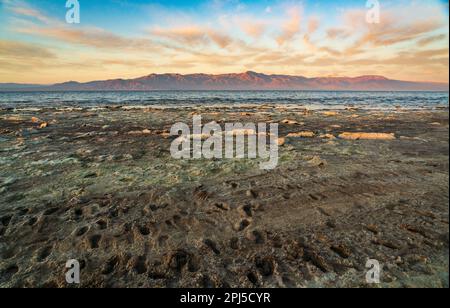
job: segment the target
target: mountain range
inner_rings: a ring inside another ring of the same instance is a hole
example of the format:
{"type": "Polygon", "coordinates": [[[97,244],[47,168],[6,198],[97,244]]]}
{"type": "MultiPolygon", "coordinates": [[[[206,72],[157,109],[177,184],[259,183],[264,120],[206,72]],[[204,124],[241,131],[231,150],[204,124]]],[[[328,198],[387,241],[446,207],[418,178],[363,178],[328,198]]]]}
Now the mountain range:
{"type": "Polygon", "coordinates": [[[0,91],[141,91],[164,90],[313,90],[336,91],[449,91],[449,85],[445,83],[417,82],[394,80],[381,76],[370,75],[357,77],[325,77],[309,78],[301,76],[281,75],[269,75],[249,71],[244,73],[215,75],[207,74],[190,74],[186,75],[176,74],[155,74],[133,79],[116,79],[81,83],[73,81],[50,85],[11,84],[0,84],[0,91]]]}

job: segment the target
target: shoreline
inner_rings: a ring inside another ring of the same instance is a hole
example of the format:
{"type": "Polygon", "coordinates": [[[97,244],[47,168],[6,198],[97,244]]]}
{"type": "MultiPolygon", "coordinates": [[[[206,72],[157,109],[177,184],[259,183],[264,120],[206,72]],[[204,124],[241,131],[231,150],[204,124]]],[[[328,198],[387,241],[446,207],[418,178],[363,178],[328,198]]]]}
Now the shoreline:
{"type": "Polygon", "coordinates": [[[296,112],[309,111],[315,112],[328,111],[337,111],[384,112],[409,112],[432,111],[449,111],[450,105],[444,106],[444,105],[416,107],[408,106],[395,105],[388,107],[372,106],[374,107],[358,106],[353,104],[339,105],[312,105],[290,104],[235,104],[225,103],[223,104],[188,104],[184,105],[174,104],[164,104],[158,105],[154,104],[148,105],[128,105],[120,104],[100,105],[56,106],[52,107],[48,106],[20,107],[0,107],[0,112],[40,112],[63,111],[67,112],[76,111],[90,112],[113,111],[134,111],[139,110],[147,112],[167,110],[170,111],[184,111],[188,110],[195,111],[201,109],[206,109],[227,110],[227,111],[248,109],[253,110],[284,110],[296,112]]]}

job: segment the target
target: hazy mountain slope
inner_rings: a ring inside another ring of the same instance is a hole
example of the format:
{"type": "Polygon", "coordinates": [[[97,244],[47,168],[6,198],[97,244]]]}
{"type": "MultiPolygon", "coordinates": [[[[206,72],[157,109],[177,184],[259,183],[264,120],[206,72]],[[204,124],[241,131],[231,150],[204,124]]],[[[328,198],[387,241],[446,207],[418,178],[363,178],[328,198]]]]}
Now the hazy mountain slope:
{"type": "MultiPolygon", "coordinates": [[[[39,89],[54,91],[59,90],[94,91],[120,90],[124,91],[143,90],[327,90],[384,91],[448,91],[448,84],[391,80],[381,76],[364,76],[352,78],[344,77],[330,77],[308,78],[300,76],[278,75],[269,75],[252,72],[237,74],[224,74],[220,75],[194,74],[185,75],[177,74],[154,74],[134,79],[120,79],[86,82],[88,83],[69,82],[47,86],[43,86],[39,89]]],[[[31,86],[23,86],[22,90],[27,90],[31,86]]],[[[18,89],[21,87],[15,84],[14,89],[18,89]]],[[[5,88],[0,83],[0,90],[5,88]]]]}

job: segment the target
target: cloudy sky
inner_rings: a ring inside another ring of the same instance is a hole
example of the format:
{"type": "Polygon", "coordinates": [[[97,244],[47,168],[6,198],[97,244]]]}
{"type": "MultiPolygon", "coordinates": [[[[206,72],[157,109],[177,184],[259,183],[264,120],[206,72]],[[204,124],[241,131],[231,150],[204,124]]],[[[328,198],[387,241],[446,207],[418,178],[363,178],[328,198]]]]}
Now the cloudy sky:
{"type": "Polygon", "coordinates": [[[293,1],[217,0],[195,1],[167,0],[163,1],[125,0],[79,0],[81,11],[81,24],[66,24],[66,0],[0,0],[0,82],[41,83],[52,83],[70,80],[83,81],[114,78],[133,78],[155,73],[232,73],[250,70],[265,73],[301,75],[309,77],[334,76],[383,75],[390,78],[417,81],[448,82],[449,60],[448,1],[436,0],[397,1],[381,0],[380,24],[371,24],[366,22],[366,0],[314,0],[293,1]]]}

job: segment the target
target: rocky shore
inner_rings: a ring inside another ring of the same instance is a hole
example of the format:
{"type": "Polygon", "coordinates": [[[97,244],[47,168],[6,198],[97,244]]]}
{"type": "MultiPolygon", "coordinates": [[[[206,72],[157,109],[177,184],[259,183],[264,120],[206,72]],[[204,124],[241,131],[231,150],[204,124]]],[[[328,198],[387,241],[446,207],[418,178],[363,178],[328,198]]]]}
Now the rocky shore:
{"type": "Polygon", "coordinates": [[[66,260],[75,259],[81,263],[81,287],[448,287],[449,219],[449,110],[360,110],[353,108],[342,110],[310,111],[302,107],[265,106],[168,108],[120,107],[95,108],[0,110],[0,287],[71,287],[65,282],[66,260]],[[170,154],[170,127],[177,122],[192,123],[193,114],[202,114],[204,123],[215,121],[222,125],[227,122],[280,123],[280,160],[276,170],[259,170],[257,160],[174,160],[170,154]],[[378,260],[382,267],[380,284],[366,284],[366,262],[370,259],[378,260]]]}

